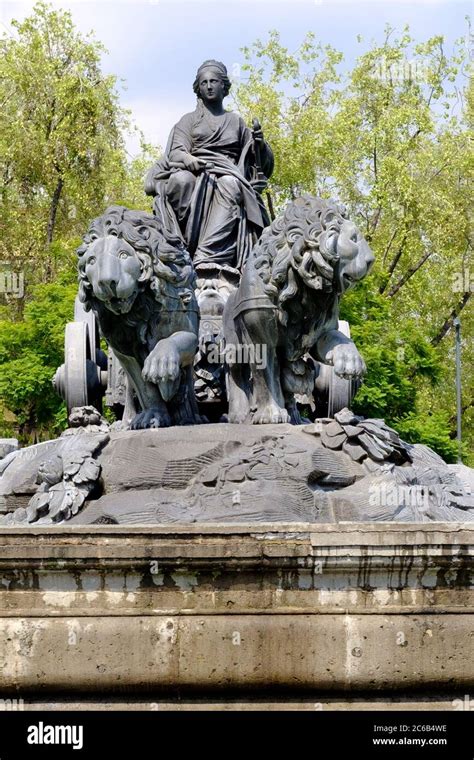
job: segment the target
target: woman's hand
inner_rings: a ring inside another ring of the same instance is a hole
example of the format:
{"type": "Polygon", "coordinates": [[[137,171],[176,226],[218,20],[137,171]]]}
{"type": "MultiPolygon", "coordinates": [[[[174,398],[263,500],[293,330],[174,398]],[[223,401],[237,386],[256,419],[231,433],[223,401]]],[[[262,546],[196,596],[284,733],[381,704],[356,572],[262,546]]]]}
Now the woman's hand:
{"type": "Polygon", "coordinates": [[[262,178],[263,179],[256,179],[250,180],[250,183],[255,191],[255,192],[260,194],[266,189],[268,185],[268,181],[267,180],[262,178]]]}
{"type": "Polygon", "coordinates": [[[264,140],[262,128],[258,120],[254,118],[253,122],[253,126],[252,131],[254,141],[261,145],[264,143],[264,140]]]}
{"type": "Polygon", "coordinates": [[[171,167],[182,168],[186,169],[192,172],[197,172],[203,170],[206,166],[206,161],[184,152],[179,156],[179,161],[169,161],[171,167]]]}

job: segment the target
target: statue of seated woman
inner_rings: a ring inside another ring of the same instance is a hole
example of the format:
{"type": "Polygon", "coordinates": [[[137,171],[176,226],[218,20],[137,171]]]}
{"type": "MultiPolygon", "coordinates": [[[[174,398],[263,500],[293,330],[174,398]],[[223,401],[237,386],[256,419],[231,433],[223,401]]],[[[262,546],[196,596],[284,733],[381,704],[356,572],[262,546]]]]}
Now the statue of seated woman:
{"type": "Polygon", "coordinates": [[[162,221],[164,231],[183,240],[193,259],[196,268],[229,267],[240,271],[252,247],[269,221],[261,194],[273,169],[273,153],[265,141],[259,123],[254,121],[254,129],[250,130],[238,114],[224,110],[223,101],[231,87],[225,65],[215,60],[207,60],[199,68],[193,87],[197,97],[197,105],[194,111],[183,116],[171,131],[165,154],[148,172],[145,187],[147,194],[154,196],[154,212],[162,221]]]}

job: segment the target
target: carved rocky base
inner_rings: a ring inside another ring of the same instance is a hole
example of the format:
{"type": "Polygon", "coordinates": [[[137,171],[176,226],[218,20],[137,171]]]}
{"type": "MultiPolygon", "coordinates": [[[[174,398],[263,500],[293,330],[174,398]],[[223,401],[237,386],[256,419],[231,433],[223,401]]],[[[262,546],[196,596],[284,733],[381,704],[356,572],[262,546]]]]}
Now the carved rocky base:
{"type": "Polygon", "coordinates": [[[248,425],[214,424],[133,431],[110,430],[95,410],[83,408],[70,417],[76,426],[66,431],[61,438],[10,454],[0,465],[0,507],[6,514],[0,520],[4,524],[51,524],[69,520],[70,524],[149,524],[299,521],[319,523],[398,521],[403,522],[457,521],[470,522],[474,520],[474,497],[465,478],[472,477],[472,469],[454,470],[426,446],[405,444],[382,420],[364,420],[343,409],[334,420],[322,420],[310,425],[248,425]]]}

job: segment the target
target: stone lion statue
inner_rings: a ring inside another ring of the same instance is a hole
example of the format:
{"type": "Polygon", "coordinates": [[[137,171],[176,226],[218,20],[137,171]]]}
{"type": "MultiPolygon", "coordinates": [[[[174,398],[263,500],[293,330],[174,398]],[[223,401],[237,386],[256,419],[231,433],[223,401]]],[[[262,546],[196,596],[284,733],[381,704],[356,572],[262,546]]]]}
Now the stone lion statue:
{"type": "Polygon", "coordinates": [[[101,331],[125,370],[141,409],[130,424],[134,429],[200,422],[193,388],[192,367],[198,341],[198,308],[194,294],[195,275],[190,256],[179,239],[164,238],[158,219],[144,212],[131,211],[121,206],[112,206],[100,217],[93,221],[78,250],[79,296],[86,310],[92,309],[98,319],[101,331]]]}
{"type": "Polygon", "coordinates": [[[347,216],[344,208],[335,202],[306,195],[291,202],[280,217],[265,229],[245,265],[239,287],[227,302],[224,314],[224,335],[230,370],[228,380],[229,422],[271,423],[300,422],[294,394],[313,394],[317,366],[314,361],[333,366],[337,376],[359,378],[366,370],[364,362],[352,341],[338,330],[339,300],[343,293],[366,276],[374,260],[371,250],[357,227],[347,216]]]}

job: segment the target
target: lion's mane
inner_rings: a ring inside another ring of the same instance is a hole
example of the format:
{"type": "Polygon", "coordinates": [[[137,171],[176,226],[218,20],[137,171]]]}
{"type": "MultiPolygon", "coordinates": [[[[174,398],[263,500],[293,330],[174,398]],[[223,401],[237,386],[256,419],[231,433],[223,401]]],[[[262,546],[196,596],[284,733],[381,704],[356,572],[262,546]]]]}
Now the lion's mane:
{"type": "Polygon", "coordinates": [[[327,244],[330,233],[339,232],[344,221],[347,217],[345,208],[334,201],[303,195],[288,205],[283,213],[266,228],[255,248],[254,266],[263,282],[265,291],[282,308],[283,304],[298,293],[298,285],[294,272],[298,273],[302,280],[307,282],[316,275],[321,277],[321,289],[327,292],[332,290],[334,266],[338,259],[336,252],[327,244]]]}
{"type": "Polygon", "coordinates": [[[98,303],[93,294],[92,287],[85,273],[86,254],[91,244],[97,239],[112,235],[123,239],[133,247],[141,264],[142,270],[140,282],[151,290],[155,299],[166,310],[175,310],[177,297],[184,306],[192,300],[195,286],[195,275],[190,256],[179,238],[164,235],[160,222],[156,217],[141,211],[132,211],[122,206],[110,206],[103,215],[93,220],[80,246],[77,250],[79,278],[79,297],[87,311],[98,303]]]}

